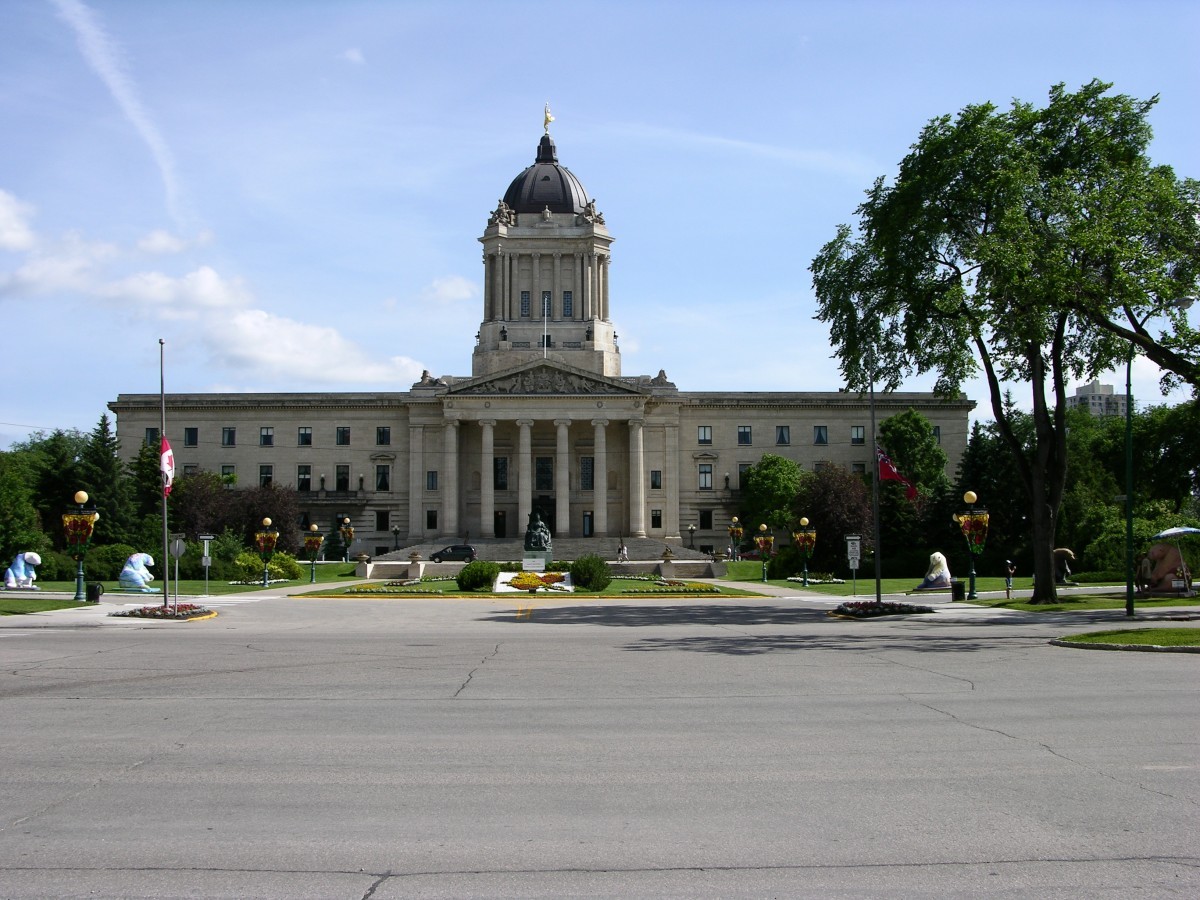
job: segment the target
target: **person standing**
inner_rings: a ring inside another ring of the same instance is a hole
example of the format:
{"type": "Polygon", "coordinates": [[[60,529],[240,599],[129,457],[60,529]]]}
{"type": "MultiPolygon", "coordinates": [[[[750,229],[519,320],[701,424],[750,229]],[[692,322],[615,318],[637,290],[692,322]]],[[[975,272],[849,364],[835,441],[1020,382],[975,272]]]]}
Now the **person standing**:
{"type": "Polygon", "coordinates": [[[1005,581],[1006,599],[1011,600],[1012,595],[1013,581],[1016,570],[1015,564],[1010,560],[1006,560],[1005,563],[1006,568],[1005,581]]]}

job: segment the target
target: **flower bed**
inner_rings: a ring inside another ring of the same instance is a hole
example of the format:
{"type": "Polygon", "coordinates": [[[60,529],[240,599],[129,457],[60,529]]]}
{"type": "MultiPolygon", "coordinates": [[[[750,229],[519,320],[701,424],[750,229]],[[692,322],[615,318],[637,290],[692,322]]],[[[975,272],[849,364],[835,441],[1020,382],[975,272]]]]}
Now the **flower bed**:
{"type": "Polygon", "coordinates": [[[622,590],[621,594],[721,594],[720,589],[713,585],[694,582],[686,582],[671,580],[658,580],[644,587],[627,588],[622,590]]]}
{"type": "Polygon", "coordinates": [[[502,590],[506,587],[511,590],[524,591],[553,590],[560,591],[572,590],[566,575],[558,572],[549,572],[542,574],[529,571],[523,571],[506,578],[507,573],[502,574],[497,584],[497,589],[502,590]]]}
{"type": "Polygon", "coordinates": [[[932,608],[904,603],[888,602],[861,601],[859,602],[844,602],[835,609],[828,612],[829,616],[852,618],[868,618],[892,615],[921,614],[935,612],[932,608]]]}
{"type": "Polygon", "coordinates": [[[176,605],[164,606],[160,605],[148,606],[133,609],[114,611],[107,615],[114,617],[129,617],[168,620],[185,620],[212,616],[216,613],[205,607],[190,603],[180,603],[176,605]]]}

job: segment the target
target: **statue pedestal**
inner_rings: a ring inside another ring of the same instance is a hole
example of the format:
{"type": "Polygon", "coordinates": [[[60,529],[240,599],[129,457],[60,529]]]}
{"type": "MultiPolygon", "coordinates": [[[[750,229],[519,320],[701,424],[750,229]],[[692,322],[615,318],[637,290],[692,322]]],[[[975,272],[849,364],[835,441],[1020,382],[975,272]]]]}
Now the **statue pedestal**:
{"type": "Polygon", "coordinates": [[[553,553],[549,550],[545,551],[537,551],[525,550],[521,566],[523,571],[530,571],[545,572],[549,564],[552,560],[553,553]]]}

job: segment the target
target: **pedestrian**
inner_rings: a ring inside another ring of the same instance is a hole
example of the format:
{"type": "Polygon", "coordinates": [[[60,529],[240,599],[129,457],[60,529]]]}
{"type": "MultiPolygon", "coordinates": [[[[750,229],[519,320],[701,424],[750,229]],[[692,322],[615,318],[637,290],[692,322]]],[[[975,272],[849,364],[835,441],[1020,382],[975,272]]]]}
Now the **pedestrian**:
{"type": "Polygon", "coordinates": [[[617,555],[617,562],[628,562],[628,552],[622,538],[619,544],[617,555]]]}
{"type": "Polygon", "coordinates": [[[1006,570],[1005,581],[1006,599],[1011,600],[1013,584],[1013,580],[1016,570],[1015,564],[1010,560],[1005,561],[1006,570]]]}

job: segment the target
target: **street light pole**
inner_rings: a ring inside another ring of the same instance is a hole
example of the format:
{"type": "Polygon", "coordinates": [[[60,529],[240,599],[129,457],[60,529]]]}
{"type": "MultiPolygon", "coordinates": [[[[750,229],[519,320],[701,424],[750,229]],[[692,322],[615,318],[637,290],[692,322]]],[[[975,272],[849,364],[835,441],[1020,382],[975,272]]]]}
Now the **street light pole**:
{"type": "Polygon", "coordinates": [[[393,536],[394,542],[393,549],[394,551],[398,550],[398,539],[400,531],[399,525],[394,525],[391,529],[393,536]]]}
{"type": "Polygon", "coordinates": [[[689,524],[688,528],[689,536],[689,543],[690,549],[694,549],[694,536],[696,528],[695,524],[689,524]]]}
{"type": "Polygon", "coordinates": [[[264,567],[263,572],[263,587],[269,587],[269,563],[275,553],[278,537],[278,529],[271,529],[272,521],[268,516],[262,519],[262,530],[255,534],[256,546],[264,567]]]}
{"type": "Polygon", "coordinates": [[[815,546],[816,530],[809,528],[809,520],[806,516],[799,520],[800,529],[792,535],[797,549],[801,552],[803,561],[803,586],[808,587],[808,561],[815,546]]]}
{"type": "Polygon", "coordinates": [[[74,500],[78,507],[77,511],[70,509],[61,515],[67,547],[77,564],[75,602],[87,602],[84,586],[84,562],[99,514],[95,509],[84,509],[90,495],[80,489],[74,496],[74,500]]]}
{"type": "Polygon", "coordinates": [[[304,538],[305,549],[309,557],[311,566],[310,579],[310,583],[315,583],[315,564],[325,537],[320,533],[317,525],[314,523],[309,525],[310,533],[304,538]]]}
{"type": "Polygon", "coordinates": [[[764,523],[759,525],[759,536],[755,539],[759,550],[762,563],[762,582],[766,584],[767,580],[769,559],[774,540],[774,536],[769,534],[767,525],[764,523]]]}
{"type": "Polygon", "coordinates": [[[968,600],[977,599],[976,582],[975,556],[983,552],[989,521],[989,515],[986,509],[975,511],[975,504],[978,498],[974,491],[968,490],[963,494],[963,501],[968,505],[968,510],[958,516],[960,528],[967,542],[969,557],[969,587],[968,600]]]}

